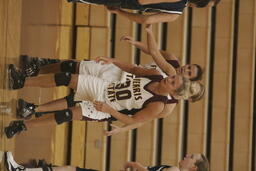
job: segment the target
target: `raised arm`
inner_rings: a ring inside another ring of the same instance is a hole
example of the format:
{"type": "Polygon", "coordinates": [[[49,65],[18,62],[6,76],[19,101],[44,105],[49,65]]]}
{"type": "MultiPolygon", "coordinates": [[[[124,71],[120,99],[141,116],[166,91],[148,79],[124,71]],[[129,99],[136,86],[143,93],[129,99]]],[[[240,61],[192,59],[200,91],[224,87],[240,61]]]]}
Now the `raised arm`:
{"type": "MultiPolygon", "coordinates": [[[[139,123],[131,124],[127,124],[123,126],[120,126],[122,127],[112,124],[111,123],[112,129],[113,130],[107,131],[105,133],[106,136],[110,136],[121,133],[121,132],[125,132],[130,130],[138,128],[145,124],[147,122],[137,122],[139,123]]],[[[176,103],[172,103],[174,104],[165,104],[164,107],[163,111],[159,114],[157,118],[163,118],[169,116],[173,111],[176,105],[176,103]]]]}
{"type": "Polygon", "coordinates": [[[162,111],[164,107],[164,104],[160,102],[153,102],[149,104],[143,109],[136,113],[132,116],[129,116],[121,113],[117,111],[105,103],[97,101],[94,102],[94,107],[98,110],[103,112],[108,113],[115,118],[125,124],[133,124],[137,123],[144,122],[151,120],[158,117],[158,116],[162,111]]]}
{"type": "Polygon", "coordinates": [[[176,106],[176,103],[172,103],[174,104],[165,104],[163,111],[159,114],[158,118],[163,118],[169,116],[173,111],[176,106]]]}
{"type": "Polygon", "coordinates": [[[105,134],[107,136],[111,136],[119,133],[128,131],[134,129],[138,128],[145,124],[145,122],[140,122],[138,123],[125,125],[120,127],[116,125],[112,124],[111,125],[112,129],[110,131],[106,131],[105,134]]]}
{"type": "Polygon", "coordinates": [[[161,69],[164,72],[168,75],[172,75],[176,74],[176,70],[166,61],[160,52],[157,45],[152,29],[152,25],[148,25],[146,28],[147,35],[147,39],[148,47],[150,53],[153,58],[153,59],[156,63],[161,69]]]}
{"type": "MultiPolygon", "coordinates": [[[[142,42],[133,40],[133,38],[129,36],[122,36],[120,40],[123,41],[127,42],[132,45],[133,45],[137,48],[144,52],[146,54],[150,55],[150,52],[149,52],[147,44],[145,44],[142,42]]],[[[176,56],[173,54],[166,51],[160,50],[160,52],[165,59],[166,60],[178,60],[176,56]]]]}
{"type": "Polygon", "coordinates": [[[96,62],[100,62],[101,61],[106,64],[112,63],[118,67],[122,70],[133,74],[137,76],[143,76],[152,75],[156,75],[160,74],[157,70],[153,69],[149,69],[134,65],[122,62],[113,58],[106,57],[100,56],[102,57],[98,57],[94,60],[96,60],[96,62]]]}
{"type": "Polygon", "coordinates": [[[111,12],[125,17],[132,21],[142,24],[151,24],[165,22],[171,22],[177,19],[180,15],[178,14],[162,13],[163,12],[157,13],[146,15],[135,13],[129,12],[121,9],[115,8],[109,8],[107,9],[111,12]]]}

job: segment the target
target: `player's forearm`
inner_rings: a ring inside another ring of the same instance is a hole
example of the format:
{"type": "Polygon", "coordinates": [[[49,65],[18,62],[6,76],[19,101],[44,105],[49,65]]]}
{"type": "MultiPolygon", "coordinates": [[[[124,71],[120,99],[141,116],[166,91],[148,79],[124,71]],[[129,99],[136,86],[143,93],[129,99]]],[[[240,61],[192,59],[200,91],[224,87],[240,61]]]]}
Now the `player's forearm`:
{"type": "Polygon", "coordinates": [[[161,70],[169,75],[174,74],[176,73],[175,69],[167,62],[166,63],[166,59],[162,56],[162,54],[158,48],[156,41],[152,32],[147,32],[147,38],[148,48],[151,55],[153,59],[156,63],[161,69],[161,70]]]}
{"type": "MultiPolygon", "coordinates": [[[[133,45],[137,48],[141,50],[143,52],[148,55],[150,55],[150,53],[147,45],[139,41],[134,41],[133,45]]],[[[161,55],[163,56],[165,60],[177,60],[177,57],[176,59],[175,55],[172,54],[163,50],[160,50],[161,55]]]]}
{"type": "Polygon", "coordinates": [[[118,67],[122,70],[126,72],[128,72],[134,74],[135,74],[134,71],[134,67],[136,67],[132,64],[124,63],[117,60],[114,60],[113,63],[115,65],[118,67]]]}
{"type": "Polygon", "coordinates": [[[136,43],[132,44],[137,48],[144,52],[144,53],[149,55],[150,54],[148,49],[147,45],[141,42],[137,41],[134,42],[136,43]]]}
{"type": "Polygon", "coordinates": [[[121,130],[122,128],[121,132],[129,131],[130,130],[135,129],[142,126],[144,123],[145,122],[137,122],[139,123],[132,124],[128,124],[122,127],[121,130]]]}
{"type": "Polygon", "coordinates": [[[134,119],[131,117],[130,117],[127,115],[121,113],[112,108],[108,113],[115,118],[125,124],[134,124],[136,123],[135,119],[134,119]]]}

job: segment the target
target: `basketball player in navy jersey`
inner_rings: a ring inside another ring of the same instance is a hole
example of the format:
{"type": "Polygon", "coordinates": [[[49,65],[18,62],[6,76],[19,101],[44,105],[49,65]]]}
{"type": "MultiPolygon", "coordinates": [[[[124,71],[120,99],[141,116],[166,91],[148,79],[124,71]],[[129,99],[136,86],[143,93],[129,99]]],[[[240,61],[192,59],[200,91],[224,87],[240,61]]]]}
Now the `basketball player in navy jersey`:
{"type": "Polygon", "coordinates": [[[137,22],[143,24],[151,24],[163,22],[170,22],[176,20],[183,12],[184,8],[188,6],[191,7],[196,7],[200,8],[208,6],[213,6],[218,4],[220,0],[68,0],[68,2],[73,2],[90,3],[95,4],[104,5],[108,7],[109,11],[125,17],[132,21],[137,22]],[[129,12],[122,9],[130,9],[142,12],[150,13],[149,15],[145,15],[140,13],[137,13],[129,12]]]}
{"type": "MultiPolygon", "coordinates": [[[[124,168],[119,171],[126,171],[129,167],[133,170],[140,171],[208,171],[209,169],[209,163],[207,159],[204,155],[200,154],[193,154],[191,155],[186,155],[186,157],[184,157],[184,159],[179,162],[179,167],[167,165],[163,165],[153,166],[146,167],[141,164],[137,162],[128,162],[124,164],[124,168]]],[[[27,168],[17,163],[14,159],[11,152],[6,152],[5,155],[6,165],[7,163],[6,168],[10,171],[62,171],[96,171],[98,170],[91,169],[87,169],[78,167],[70,166],[54,166],[46,164],[40,166],[36,168],[27,168]]]]}
{"type": "Polygon", "coordinates": [[[142,171],[208,171],[209,169],[209,164],[208,160],[204,155],[200,154],[192,154],[190,155],[186,155],[183,160],[182,160],[179,162],[179,166],[161,165],[149,167],[146,167],[141,164],[137,162],[127,162],[124,166],[124,171],[125,171],[129,168],[133,169],[131,170],[142,171]]]}

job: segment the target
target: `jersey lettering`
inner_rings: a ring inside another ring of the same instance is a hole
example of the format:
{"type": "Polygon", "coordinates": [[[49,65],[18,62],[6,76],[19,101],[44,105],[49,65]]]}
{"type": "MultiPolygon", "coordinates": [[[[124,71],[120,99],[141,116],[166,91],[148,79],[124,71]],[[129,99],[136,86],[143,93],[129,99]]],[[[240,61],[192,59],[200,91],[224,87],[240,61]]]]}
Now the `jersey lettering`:
{"type": "Polygon", "coordinates": [[[133,81],[129,80],[125,82],[121,83],[113,83],[108,86],[107,91],[108,97],[111,102],[115,102],[117,100],[126,100],[132,98],[132,96],[134,96],[134,99],[137,100],[144,99],[142,98],[141,89],[141,78],[134,78],[133,81]],[[131,87],[130,89],[128,88],[131,87]],[[132,86],[131,84],[132,82],[132,86]],[[133,92],[133,95],[132,94],[133,92]]]}
{"type": "Polygon", "coordinates": [[[116,92],[116,96],[117,100],[125,100],[131,98],[131,92],[128,90],[121,90],[116,92]]]}

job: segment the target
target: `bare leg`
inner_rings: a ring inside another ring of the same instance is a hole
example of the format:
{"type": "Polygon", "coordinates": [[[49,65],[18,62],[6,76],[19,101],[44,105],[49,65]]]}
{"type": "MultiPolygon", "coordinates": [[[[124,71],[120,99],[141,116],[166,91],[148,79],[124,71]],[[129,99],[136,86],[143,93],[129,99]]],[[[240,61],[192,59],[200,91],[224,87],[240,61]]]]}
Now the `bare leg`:
{"type": "Polygon", "coordinates": [[[77,74],[72,74],[71,76],[71,80],[68,86],[70,88],[74,90],[77,90],[78,80],[79,75],[77,74]]]}
{"type": "MultiPolygon", "coordinates": [[[[40,67],[40,71],[39,74],[45,74],[54,73],[58,73],[62,72],[61,69],[60,64],[61,66],[61,62],[66,61],[67,60],[60,60],[62,61],[59,63],[56,63],[47,65],[40,67]]],[[[80,74],[79,73],[80,62],[76,61],[77,62],[76,69],[76,74],[80,74]]]]}
{"type": "Polygon", "coordinates": [[[70,166],[63,166],[59,167],[53,167],[53,171],[76,171],[76,167],[70,166]]]}
{"type": "Polygon", "coordinates": [[[62,98],[60,99],[58,99],[44,104],[40,105],[37,107],[36,107],[35,111],[37,112],[41,112],[54,111],[66,109],[68,108],[66,99],[62,98]]]}
{"type": "Polygon", "coordinates": [[[40,67],[40,71],[39,74],[43,74],[56,73],[60,73],[61,72],[60,68],[60,64],[62,63],[53,63],[55,64],[51,64],[40,67]]]}
{"type": "MultiPolygon", "coordinates": [[[[27,77],[25,81],[24,87],[41,87],[45,88],[54,87],[56,86],[54,75],[55,74],[47,74],[49,75],[45,75],[34,77],[27,77]]],[[[78,79],[78,75],[76,74],[71,74],[71,79],[69,84],[68,87],[73,89],[76,90],[77,86],[78,79]]]]}
{"type": "Polygon", "coordinates": [[[55,118],[53,114],[49,114],[45,115],[41,117],[34,119],[29,120],[25,120],[24,123],[26,126],[28,130],[33,128],[34,127],[46,126],[53,125],[57,125],[56,120],[55,122],[55,118]]]}
{"type": "MultiPolygon", "coordinates": [[[[29,120],[25,120],[24,123],[26,125],[27,129],[32,129],[30,128],[40,126],[53,125],[57,125],[57,122],[56,124],[54,113],[49,113],[51,114],[42,115],[44,116],[35,119],[29,120]]],[[[72,111],[73,115],[72,121],[73,120],[82,120],[83,116],[82,118],[82,110],[80,106],[75,107],[69,109],[72,111]]]]}
{"type": "Polygon", "coordinates": [[[25,81],[24,87],[46,87],[44,88],[51,87],[55,87],[56,85],[54,77],[54,74],[48,74],[50,75],[46,75],[34,77],[27,77],[25,81]]]}
{"type": "Polygon", "coordinates": [[[75,107],[71,108],[70,108],[73,114],[73,120],[82,120],[83,119],[82,110],[80,106],[75,107]]]}

